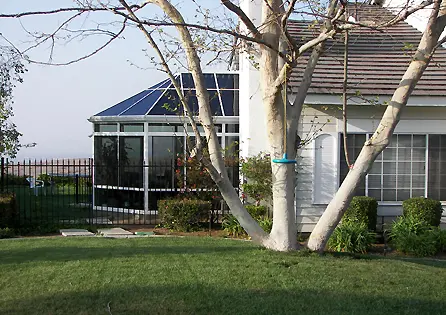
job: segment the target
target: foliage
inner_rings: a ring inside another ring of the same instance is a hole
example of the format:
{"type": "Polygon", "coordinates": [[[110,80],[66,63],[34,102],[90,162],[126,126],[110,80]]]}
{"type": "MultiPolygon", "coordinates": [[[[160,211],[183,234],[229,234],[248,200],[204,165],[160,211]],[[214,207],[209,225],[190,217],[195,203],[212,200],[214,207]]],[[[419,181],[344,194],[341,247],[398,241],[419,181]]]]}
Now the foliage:
{"type": "Polygon", "coordinates": [[[29,176],[27,175],[20,175],[20,176],[12,174],[6,174],[5,177],[5,185],[11,185],[28,186],[29,184],[29,182],[25,179],[29,176]]]}
{"type": "Polygon", "coordinates": [[[198,227],[199,223],[207,219],[208,219],[211,208],[211,203],[207,201],[195,199],[188,199],[185,198],[181,199],[176,199],[158,200],[158,210],[162,225],[168,228],[178,231],[189,231],[198,227]]]}
{"type": "Polygon", "coordinates": [[[15,233],[13,229],[7,227],[5,228],[0,228],[0,239],[5,238],[11,238],[15,236],[15,233]]]}
{"type": "Polygon", "coordinates": [[[223,219],[222,226],[225,232],[229,235],[236,238],[244,236],[246,236],[246,233],[234,215],[230,214],[229,215],[225,215],[223,219]]]}
{"type": "Polygon", "coordinates": [[[263,200],[268,201],[272,199],[272,174],[270,157],[268,154],[260,153],[258,155],[246,158],[241,160],[241,172],[246,180],[241,186],[244,196],[254,199],[257,205],[263,200]]]}
{"type": "Polygon", "coordinates": [[[15,124],[10,121],[10,119],[13,115],[12,105],[13,101],[13,90],[17,82],[22,83],[22,77],[26,70],[20,59],[20,55],[13,49],[5,46],[0,46],[0,126],[0,155],[5,156],[15,157],[21,145],[19,143],[19,138],[22,134],[17,131],[15,124]]]}
{"type": "Polygon", "coordinates": [[[15,193],[2,193],[0,196],[0,227],[7,227],[11,228],[16,226],[19,214],[16,199],[15,193]]]}
{"type": "Polygon", "coordinates": [[[403,216],[397,219],[392,225],[390,233],[390,240],[393,246],[399,251],[421,257],[434,255],[445,248],[445,231],[441,231],[439,227],[430,226],[425,221],[419,220],[419,217],[408,215],[410,216],[403,216]]]}
{"type": "Polygon", "coordinates": [[[430,226],[439,226],[443,209],[440,201],[422,197],[416,197],[403,201],[403,215],[406,217],[410,216],[414,217],[430,226]]]}
{"type": "MultiPolygon", "coordinates": [[[[177,170],[175,170],[176,184],[178,188],[180,188],[185,196],[191,195],[203,200],[221,200],[222,198],[217,186],[210,176],[204,165],[202,163],[197,157],[189,157],[182,155],[178,155],[176,161],[177,170]]],[[[229,168],[238,166],[238,151],[232,153],[231,147],[225,149],[224,161],[225,166],[229,168]]],[[[209,152],[204,148],[202,154],[208,158],[209,152]]]]}
{"type": "Polygon", "coordinates": [[[328,248],[339,252],[362,253],[366,253],[371,246],[375,240],[375,233],[369,231],[366,223],[362,222],[347,221],[343,221],[334,231],[328,242],[328,248]]]}
{"type": "Polygon", "coordinates": [[[246,209],[251,216],[255,219],[257,219],[263,217],[267,215],[267,207],[263,205],[246,205],[246,209]]]}
{"type": "Polygon", "coordinates": [[[261,217],[257,220],[260,226],[265,232],[270,233],[272,229],[273,223],[273,222],[272,218],[266,217],[261,217]]]}
{"type": "MultiPolygon", "coordinates": [[[[270,233],[272,228],[273,222],[272,218],[266,216],[266,206],[260,206],[248,205],[246,208],[250,214],[259,224],[265,232],[270,233]]],[[[246,233],[234,215],[230,214],[224,216],[222,224],[223,230],[233,237],[242,237],[246,236],[246,233]]]]}
{"type": "Polygon", "coordinates": [[[355,196],[352,200],[342,219],[343,222],[361,223],[365,223],[369,230],[376,231],[377,214],[377,210],[378,204],[374,198],[365,196],[355,196]]]}

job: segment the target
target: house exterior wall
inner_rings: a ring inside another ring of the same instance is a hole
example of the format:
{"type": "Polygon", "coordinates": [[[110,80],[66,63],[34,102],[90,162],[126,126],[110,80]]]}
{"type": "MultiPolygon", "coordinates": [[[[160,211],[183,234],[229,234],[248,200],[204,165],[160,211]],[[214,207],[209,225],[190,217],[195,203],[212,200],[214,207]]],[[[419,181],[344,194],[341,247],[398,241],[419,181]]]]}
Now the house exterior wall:
{"type": "MultiPolygon", "coordinates": [[[[339,177],[340,134],[343,130],[342,119],[342,113],[337,106],[329,106],[325,107],[317,106],[305,106],[301,122],[302,138],[311,138],[307,145],[299,150],[298,157],[296,193],[296,218],[299,232],[311,232],[338,187],[339,177]],[[321,172],[319,168],[324,168],[324,151],[328,152],[331,157],[325,170],[321,172]],[[326,178],[336,181],[334,189],[325,182],[326,178]],[[322,137],[326,138],[322,145],[317,141],[322,137]],[[325,173],[327,169],[331,169],[331,174],[325,173]],[[313,130],[320,130],[316,134],[313,130]],[[334,160],[335,164],[329,164],[334,160]],[[320,199],[321,194],[325,197],[320,199]],[[322,194],[320,190],[326,191],[322,194]]],[[[400,122],[395,131],[397,133],[446,134],[446,107],[408,107],[403,114],[400,122]]],[[[348,115],[349,119],[348,132],[353,133],[373,132],[378,124],[385,107],[359,106],[350,106],[348,115]]],[[[401,202],[380,202],[378,209],[378,228],[384,223],[390,223],[394,218],[402,213],[401,202]]],[[[446,229],[446,211],[444,211],[442,221],[442,227],[446,229]]],[[[446,201],[443,201],[445,205],[446,210],[446,201]]]]}

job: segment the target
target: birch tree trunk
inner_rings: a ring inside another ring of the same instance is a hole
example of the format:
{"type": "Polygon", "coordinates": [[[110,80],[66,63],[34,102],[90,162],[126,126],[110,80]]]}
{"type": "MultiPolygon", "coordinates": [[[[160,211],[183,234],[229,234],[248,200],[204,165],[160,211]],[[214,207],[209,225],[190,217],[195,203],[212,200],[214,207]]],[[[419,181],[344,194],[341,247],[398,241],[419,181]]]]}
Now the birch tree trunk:
{"type": "Polygon", "coordinates": [[[386,109],[378,127],[371,138],[366,141],[356,161],[352,167],[332,200],[327,207],[310,236],[307,246],[312,250],[321,252],[324,250],[329,238],[340,221],[354,195],[356,189],[367,174],[376,158],[387,146],[400,119],[401,114],[407,103],[408,99],[431,59],[433,54],[438,46],[439,38],[445,27],[446,23],[446,0],[436,0],[434,5],[427,27],[421,39],[417,50],[390,102],[386,109]]]}

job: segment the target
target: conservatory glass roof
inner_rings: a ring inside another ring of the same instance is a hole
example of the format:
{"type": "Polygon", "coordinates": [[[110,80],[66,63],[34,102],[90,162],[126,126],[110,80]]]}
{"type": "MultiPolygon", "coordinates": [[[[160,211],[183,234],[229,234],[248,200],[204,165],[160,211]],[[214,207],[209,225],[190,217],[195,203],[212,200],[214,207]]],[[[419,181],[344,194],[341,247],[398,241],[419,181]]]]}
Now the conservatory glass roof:
{"type": "MultiPolygon", "coordinates": [[[[167,79],[95,115],[96,117],[125,116],[137,116],[174,115],[183,114],[182,108],[179,103],[179,98],[170,79],[167,79]]],[[[239,89],[238,78],[238,74],[232,73],[205,73],[204,76],[210,99],[210,104],[213,115],[218,116],[238,116],[239,100],[238,93],[239,89]]],[[[191,73],[180,73],[174,77],[180,84],[183,92],[188,102],[190,108],[194,113],[198,113],[198,106],[195,87],[191,73]]]]}

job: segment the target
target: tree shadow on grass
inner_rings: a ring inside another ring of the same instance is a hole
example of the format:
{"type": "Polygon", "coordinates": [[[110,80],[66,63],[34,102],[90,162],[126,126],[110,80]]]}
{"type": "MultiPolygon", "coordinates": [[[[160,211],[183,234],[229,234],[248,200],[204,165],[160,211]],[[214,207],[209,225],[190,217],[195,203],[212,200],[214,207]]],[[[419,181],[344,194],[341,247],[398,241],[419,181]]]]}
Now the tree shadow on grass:
{"type": "Polygon", "coordinates": [[[141,240],[134,241],[130,239],[125,240],[119,239],[102,239],[93,240],[97,246],[82,246],[82,242],[68,243],[54,242],[54,246],[47,246],[52,243],[46,243],[45,246],[40,246],[36,241],[36,247],[16,247],[12,249],[0,249],[0,264],[18,264],[43,261],[60,262],[79,260],[94,260],[111,258],[128,257],[147,255],[153,256],[190,254],[188,255],[207,254],[238,254],[258,249],[254,246],[246,246],[247,244],[235,241],[228,241],[227,245],[217,244],[211,241],[194,243],[194,240],[183,241],[180,239],[174,240],[160,239],[153,241],[149,240],[145,242],[141,240]]]}
{"type": "Polygon", "coordinates": [[[440,268],[446,268],[446,259],[439,259],[435,257],[423,257],[425,258],[410,256],[396,255],[394,254],[385,256],[376,254],[361,254],[339,253],[328,253],[324,255],[332,257],[347,259],[370,260],[393,260],[411,263],[440,268]]]}
{"type": "Polygon", "coordinates": [[[22,298],[18,300],[11,300],[1,303],[2,314],[111,314],[261,314],[437,314],[443,314],[446,307],[446,302],[441,300],[433,301],[429,299],[422,299],[415,296],[402,298],[397,293],[393,297],[391,292],[384,292],[380,295],[369,295],[363,292],[345,292],[300,288],[297,283],[296,288],[285,289],[244,287],[239,284],[229,288],[224,288],[196,283],[185,285],[152,285],[133,287],[121,287],[110,285],[94,291],[77,291],[52,294],[48,293],[40,293],[31,298],[22,298]],[[106,311],[108,304],[111,312],[106,311]]]}

